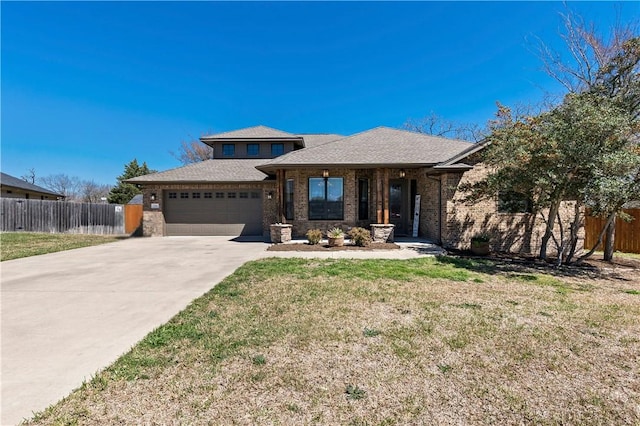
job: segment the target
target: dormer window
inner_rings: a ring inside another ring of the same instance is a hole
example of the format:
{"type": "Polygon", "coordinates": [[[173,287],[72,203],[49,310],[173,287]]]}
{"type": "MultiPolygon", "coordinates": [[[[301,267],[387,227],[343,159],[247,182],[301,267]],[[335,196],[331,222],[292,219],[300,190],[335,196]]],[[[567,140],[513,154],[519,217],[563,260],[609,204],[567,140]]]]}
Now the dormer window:
{"type": "Polygon", "coordinates": [[[235,144],[223,144],[222,147],[222,152],[223,156],[228,157],[234,156],[235,154],[235,144]]]}
{"type": "Polygon", "coordinates": [[[255,156],[259,155],[259,151],[260,145],[256,143],[251,143],[247,145],[247,155],[251,156],[255,156]]]}
{"type": "Polygon", "coordinates": [[[275,156],[279,156],[284,154],[284,144],[282,143],[272,143],[271,146],[271,155],[275,157],[275,156]]]}

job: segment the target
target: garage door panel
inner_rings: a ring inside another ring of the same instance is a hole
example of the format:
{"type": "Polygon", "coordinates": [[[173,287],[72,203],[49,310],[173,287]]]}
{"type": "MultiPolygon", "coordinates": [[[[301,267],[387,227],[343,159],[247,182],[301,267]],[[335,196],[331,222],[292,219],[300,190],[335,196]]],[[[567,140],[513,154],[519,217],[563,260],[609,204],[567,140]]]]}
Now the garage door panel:
{"type": "Polygon", "coordinates": [[[165,207],[164,211],[167,235],[218,235],[225,236],[248,235],[262,235],[262,200],[260,196],[260,190],[248,191],[214,191],[211,198],[204,198],[203,191],[193,190],[180,190],[182,191],[165,191],[165,207]],[[194,198],[194,193],[199,193],[200,197],[194,198]],[[176,194],[170,197],[171,192],[176,194]],[[187,194],[188,198],[183,195],[187,194]]]}

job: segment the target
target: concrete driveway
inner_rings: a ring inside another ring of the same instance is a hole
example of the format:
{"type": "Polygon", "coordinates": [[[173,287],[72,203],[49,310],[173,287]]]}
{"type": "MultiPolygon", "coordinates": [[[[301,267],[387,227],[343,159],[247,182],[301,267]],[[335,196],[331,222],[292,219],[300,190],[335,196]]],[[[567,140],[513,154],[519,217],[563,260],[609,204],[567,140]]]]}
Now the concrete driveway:
{"type": "Polygon", "coordinates": [[[166,237],[162,238],[134,238],[104,245],[3,262],[1,267],[1,425],[15,424],[61,399],[97,372],[109,365],[152,330],[165,322],[244,263],[257,257],[268,245],[261,242],[231,242],[228,237],[166,237]]]}

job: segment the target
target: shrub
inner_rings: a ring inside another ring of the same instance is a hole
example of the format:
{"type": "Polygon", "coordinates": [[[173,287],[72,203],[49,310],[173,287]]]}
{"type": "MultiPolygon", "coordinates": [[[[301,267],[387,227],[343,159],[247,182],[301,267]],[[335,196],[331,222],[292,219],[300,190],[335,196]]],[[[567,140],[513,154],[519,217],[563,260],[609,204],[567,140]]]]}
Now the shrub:
{"type": "Polygon", "coordinates": [[[477,244],[483,243],[487,243],[491,240],[490,239],[489,235],[485,234],[475,234],[471,239],[471,241],[472,245],[477,244]]]}
{"type": "Polygon", "coordinates": [[[368,245],[372,242],[370,231],[364,228],[358,227],[354,227],[349,231],[349,235],[352,241],[355,245],[363,247],[368,245]]]}
{"type": "Polygon", "coordinates": [[[341,228],[335,227],[334,227],[327,232],[328,237],[333,238],[339,238],[344,236],[344,232],[341,228]]]}
{"type": "Polygon", "coordinates": [[[311,245],[315,245],[319,243],[322,238],[323,235],[321,230],[319,229],[312,229],[308,231],[307,231],[306,235],[309,243],[311,245]]]}

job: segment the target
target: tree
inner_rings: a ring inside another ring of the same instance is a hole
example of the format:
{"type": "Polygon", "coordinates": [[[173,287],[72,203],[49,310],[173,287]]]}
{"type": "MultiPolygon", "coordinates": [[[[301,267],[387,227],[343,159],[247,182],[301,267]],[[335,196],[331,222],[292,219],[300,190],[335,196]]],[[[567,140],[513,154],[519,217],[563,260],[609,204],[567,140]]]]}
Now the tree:
{"type": "Polygon", "coordinates": [[[35,168],[30,168],[25,175],[22,175],[21,178],[22,179],[27,182],[33,184],[37,183],[36,182],[36,175],[35,168]]]}
{"type": "Polygon", "coordinates": [[[428,115],[420,119],[408,119],[403,126],[406,130],[442,137],[448,137],[473,142],[477,142],[483,139],[486,135],[486,129],[474,123],[460,123],[446,119],[432,112],[428,115]]]}
{"type": "Polygon", "coordinates": [[[103,198],[107,198],[112,188],[110,185],[104,184],[99,184],[92,180],[85,180],[81,181],[79,189],[79,197],[82,202],[95,203],[101,203],[103,198]]]}
{"type": "Polygon", "coordinates": [[[74,176],[69,176],[65,174],[53,174],[38,179],[39,183],[46,188],[56,193],[64,195],[65,199],[71,201],[77,201],[80,184],[81,182],[79,178],[74,176]]]}
{"type": "Polygon", "coordinates": [[[146,161],[139,165],[136,158],[125,165],[123,174],[117,177],[117,185],[110,190],[108,200],[109,203],[121,204],[125,204],[131,200],[136,194],[140,194],[141,192],[135,185],[124,182],[125,180],[157,172],[148,168],[146,161]]]}
{"type": "Polygon", "coordinates": [[[180,146],[177,152],[170,151],[171,155],[185,165],[207,160],[213,158],[213,148],[197,140],[191,140],[190,142],[182,141],[180,146]]]}

